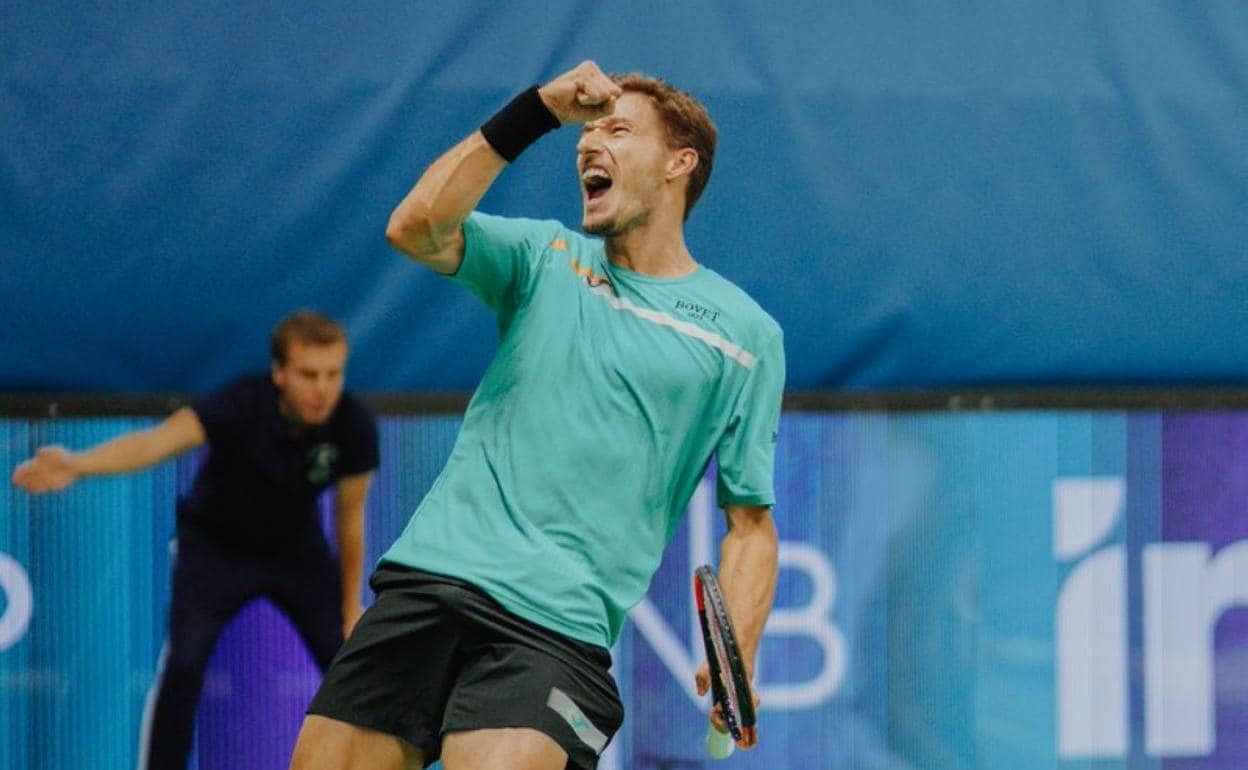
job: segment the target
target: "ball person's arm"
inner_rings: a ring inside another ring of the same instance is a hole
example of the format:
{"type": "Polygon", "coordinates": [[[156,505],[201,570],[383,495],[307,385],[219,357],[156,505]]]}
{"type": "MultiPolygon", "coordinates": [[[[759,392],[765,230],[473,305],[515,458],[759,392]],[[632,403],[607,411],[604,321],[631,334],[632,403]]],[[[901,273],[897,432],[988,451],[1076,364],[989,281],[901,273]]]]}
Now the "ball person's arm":
{"type": "Polygon", "coordinates": [[[28,492],[39,493],[59,490],[69,486],[84,476],[122,474],[149,467],[200,445],[206,441],[205,429],[191,407],[182,407],[160,423],[148,429],[128,433],[80,452],[72,452],[60,446],[48,446],[38,449],[35,456],[18,466],[12,474],[12,483],[28,492]]]}
{"type": "MultiPolygon", "coordinates": [[[[756,655],[766,622],[772,608],[778,572],[778,535],[768,506],[726,505],[725,510],[729,528],[721,544],[718,576],[748,676],[752,680],[756,655]]],[[[697,692],[702,696],[710,689],[709,668],[704,663],[695,674],[697,692]]],[[[717,709],[710,714],[712,721],[721,732],[727,729],[717,709]]],[[[742,748],[753,748],[755,735],[746,735],[738,745],[742,748]]]]}
{"type": "Polygon", "coordinates": [[[364,548],[364,510],[373,475],[373,471],[343,477],[338,480],[336,487],[336,534],[338,545],[342,596],[343,636],[348,637],[363,611],[362,600],[364,548]]]}
{"type": "MultiPolygon", "coordinates": [[[[391,214],[386,231],[387,241],[416,261],[444,274],[454,274],[458,269],[464,254],[462,225],[507,163],[486,140],[481,131],[476,130],[441,156],[424,172],[411,190],[391,214]]],[[[544,105],[561,124],[586,122],[610,113],[621,90],[592,61],[586,61],[541,87],[538,92],[544,105]]]]}

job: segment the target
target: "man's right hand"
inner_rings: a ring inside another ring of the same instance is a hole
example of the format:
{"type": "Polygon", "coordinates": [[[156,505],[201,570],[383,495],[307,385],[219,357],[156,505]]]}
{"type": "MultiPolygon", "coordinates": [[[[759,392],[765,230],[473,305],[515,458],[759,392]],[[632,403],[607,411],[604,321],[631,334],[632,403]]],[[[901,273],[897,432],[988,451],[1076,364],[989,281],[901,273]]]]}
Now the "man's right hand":
{"type": "Polygon", "coordinates": [[[616,99],[621,95],[622,91],[593,61],[586,60],[573,69],[557,77],[538,89],[538,93],[548,110],[564,125],[592,121],[612,113],[616,99]]]}
{"type": "Polygon", "coordinates": [[[47,446],[39,449],[34,457],[19,465],[12,474],[12,483],[28,492],[35,493],[54,491],[65,488],[77,480],[80,474],[74,462],[73,454],[61,446],[47,446]]]}

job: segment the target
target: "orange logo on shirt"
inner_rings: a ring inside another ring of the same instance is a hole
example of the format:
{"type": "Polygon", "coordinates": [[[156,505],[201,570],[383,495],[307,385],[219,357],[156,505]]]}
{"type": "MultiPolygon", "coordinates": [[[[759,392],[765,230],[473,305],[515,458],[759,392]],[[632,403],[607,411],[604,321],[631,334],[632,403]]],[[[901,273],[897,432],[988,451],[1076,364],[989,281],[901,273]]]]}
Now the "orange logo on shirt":
{"type": "Polygon", "coordinates": [[[561,251],[566,251],[568,248],[568,244],[566,240],[561,238],[555,238],[550,244],[550,248],[561,251]]]}
{"type": "Polygon", "coordinates": [[[585,279],[587,283],[591,288],[606,284],[605,285],[613,290],[614,288],[611,282],[606,276],[595,273],[591,268],[581,266],[576,258],[572,258],[570,261],[571,266],[577,276],[585,279]]]}

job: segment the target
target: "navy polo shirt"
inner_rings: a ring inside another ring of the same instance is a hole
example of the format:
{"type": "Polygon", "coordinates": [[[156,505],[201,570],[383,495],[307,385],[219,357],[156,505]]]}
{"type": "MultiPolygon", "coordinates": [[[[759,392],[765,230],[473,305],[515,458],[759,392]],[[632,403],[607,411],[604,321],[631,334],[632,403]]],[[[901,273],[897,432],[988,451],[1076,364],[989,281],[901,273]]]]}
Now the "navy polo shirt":
{"type": "Polygon", "coordinates": [[[375,418],[361,400],[345,392],[327,422],[294,435],[278,408],[279,393],[268,375],[239,379],[194,401],[191,406],[204,428],[209,450],[189,492],[180,500],[179,517],[196,525],[199,530],[224,544],[265,552],[293,549],[312,540],[324,543],[316,513],[316,501],[322,491],[341,477],[371,471],[379,465],[378,438],[375,418]]]}

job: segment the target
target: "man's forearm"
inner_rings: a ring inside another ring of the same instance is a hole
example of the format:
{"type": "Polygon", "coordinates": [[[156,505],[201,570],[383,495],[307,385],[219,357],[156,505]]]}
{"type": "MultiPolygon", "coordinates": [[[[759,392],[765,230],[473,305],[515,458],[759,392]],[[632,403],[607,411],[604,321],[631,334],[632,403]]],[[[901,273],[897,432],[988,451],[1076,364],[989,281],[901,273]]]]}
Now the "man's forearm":
{"type": "Polygon", "coordinates": [[[336,505],[337,513],[336,530],[342,599],[342,610],[344,625],[344,635],[348,635],[362,611],[362,590],[364,542],[364,511],[373,473],[369,472],[339,478],[336,493],[336,505]]]}
{"type": "Polygon", "coordinates": [[[337,524],[340,576],[344,606],[353,606],[361,601],[363,573],[364,536],[363,529],[363,512],[340,513],[337,524]]]}
{"type": "Polygon", "coordinates": [[[98,475],[121,474],[145,468],[159,461],[159,456],[152,450],[144,432],[126,435],[113,439],[91,448],[73,453],[71,457],[75,471],[83,476],[98,475]]]}
{"type": "Polygon", "coordinates": [[[71,461],[78,475],[101,475],[126,473],[149,467],[204,442],[203,428],[192,411],[184,407],[154,427],[124,435],[71,455],[71,461]]]}
{"type": "Polygon", "coordinates": [[[730,518],[731,526],[721,545],[719,577],[744,660],[752,674],[756,653],[773,603],[778,571],[778,536],[770,514],[765,512],[760,515],[735,515],[730,518]]]}

